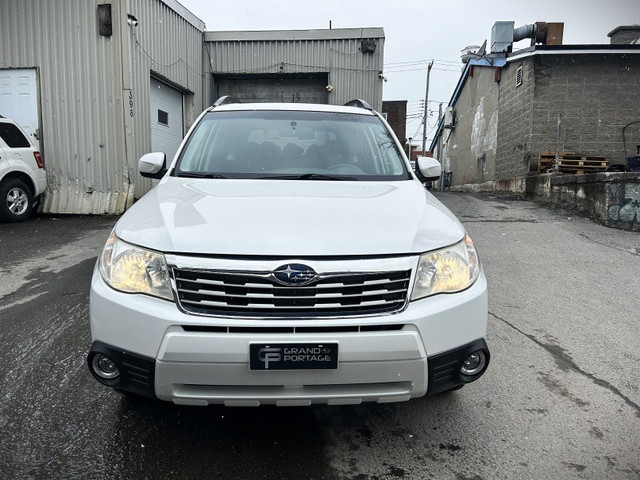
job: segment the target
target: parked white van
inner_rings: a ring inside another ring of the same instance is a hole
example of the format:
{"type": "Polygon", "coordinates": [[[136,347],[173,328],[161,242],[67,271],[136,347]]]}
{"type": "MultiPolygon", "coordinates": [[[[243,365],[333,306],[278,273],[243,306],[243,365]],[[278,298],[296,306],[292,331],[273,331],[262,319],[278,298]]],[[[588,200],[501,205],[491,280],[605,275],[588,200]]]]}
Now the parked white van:
{"type": "MultiPolygon", "coordinates": [[[[231,406],[337,404],[356,404],[364,401],[395,402],[454,389],[480,378],[489,364],[489,351],[485,340],[487,321],[487,285],[474,245],[457,218],[420,185],[398,141],[383,118],[360,99],[343,106],[300,104],[243,104],[226,97],[204,112],[190,129],[170,166],[162,153],[146,154],[138,162],[141,174],[162,180],[118,220],[99,258],[92,278],[90,309],[92,340],[87,366],[98,381],[119,390],[186,405],[226,404],[231,406]]],[[[439,178],[441,166],[435,159],[420,157],[418,167],[426,178],[439,178]]]]}

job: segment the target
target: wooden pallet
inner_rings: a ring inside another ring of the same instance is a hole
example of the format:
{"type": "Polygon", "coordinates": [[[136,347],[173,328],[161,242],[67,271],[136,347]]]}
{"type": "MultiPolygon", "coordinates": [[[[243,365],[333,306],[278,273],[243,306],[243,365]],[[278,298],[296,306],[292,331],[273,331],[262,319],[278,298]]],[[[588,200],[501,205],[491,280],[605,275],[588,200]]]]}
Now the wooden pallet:
{"type": "Polygon", "coordinates": [[[579,160],[575,159],[564,159],[559,160],[559,166],[562,167],[563,166],[571,168],[575,168],[579,167],[587,169],[598,169],[607,168],[609,162],[607,161],[584,159],[579,160]]]}
{"type": "MultiPolygon", "coordinates": [[[[549,169],[554,167],[555,163],[555,159],[556,153],[554,152],[539,152],[538,171],[543,172],[549,169]]],[[[567,155],[575,155],[575,152],[568,152],[562,151],[564,152],[559,152],[559,159],[567,155]]]]}
{"type": "MultiPolygon", "coordinates": [[[[560,172],[581,174],[584,173],[591,173],[606,170],[610,163],[609,158],[602,156],[576,154],[575,152],[559,152],[558,157],[558,169],[560,172]]],[[[556,156],[555,152],[540,152],[539,156],[538,167],[539,172],[546,172],[555,168],[555,160],[556,156]]]]}

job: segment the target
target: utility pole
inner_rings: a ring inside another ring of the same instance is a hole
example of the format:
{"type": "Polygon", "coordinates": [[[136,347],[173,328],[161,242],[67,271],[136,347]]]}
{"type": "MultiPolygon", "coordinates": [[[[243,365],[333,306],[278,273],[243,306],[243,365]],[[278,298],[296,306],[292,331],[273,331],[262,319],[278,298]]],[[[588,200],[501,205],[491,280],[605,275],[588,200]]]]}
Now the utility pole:
{"type": "Polygon", "coordinates": [[[554,170],[557,171],[559,170],[559,147],[561,138],[562,118],[562,113],[558,113],[557,126],[557,131],[556,150],[555,155],[554,170]]]}
{"type": "MultiPolygon", "coordinates": [[[[436,158],[443,166],[443,162],[441,158],[442,136],[441,134],[439,141],[438,139],[437,147],[438,145],[436,158]]],[[[445,174],[444,169],[441,169],[441,174],[439,187],[441,191],[444,191],[444,176],[445,174]]],[[[442,120],[442,108],[443,104],[439,102],[438,126],[442,120]]]]}
{"type": "MultiPolygon", "coordinates": [[[[442,118],[443,112],[442,114],[443,103],[439,103],[439,109],[438,120],[437,125],[440,125],[441,120],[442,122],[442,118]]],[[[442,134],[439,141],[438,139],[438,153],[437,158],[440,162],[440,153],[442,141],[442,134]]]]}
{"type": "Polygon", "coordinates": [[[429,63],[428,67],[426,83],[426,89],[424,107],[424,114],[423,137],[423,141],[422,146],[423,156],[426,156],[426,136],[428,108],[428,98],[429,90],[430,74],[433,64],[433,60],[429,63]]]}

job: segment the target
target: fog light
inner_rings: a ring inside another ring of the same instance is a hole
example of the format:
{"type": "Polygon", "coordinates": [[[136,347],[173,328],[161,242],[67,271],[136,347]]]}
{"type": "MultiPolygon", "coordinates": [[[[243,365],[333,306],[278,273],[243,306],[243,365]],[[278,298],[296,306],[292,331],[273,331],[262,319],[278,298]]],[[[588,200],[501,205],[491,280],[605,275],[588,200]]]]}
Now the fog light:
{"type": "Polygon", "coordinates": [[[92,363],[93,371],[100,377],[108,380],[113,379],[119,376],[119,371],[115,363],[108,357],[102,354],[97,353],[93,358],[92,363]]]}
{"type": "Polygon", "coordinates": [[[461,374],[467,376],[473,376],[481,372],[484,368],[486,364],[486,357],[483,351],[479,350],[474,352],[466,358],[460,370],[461,374]]]}

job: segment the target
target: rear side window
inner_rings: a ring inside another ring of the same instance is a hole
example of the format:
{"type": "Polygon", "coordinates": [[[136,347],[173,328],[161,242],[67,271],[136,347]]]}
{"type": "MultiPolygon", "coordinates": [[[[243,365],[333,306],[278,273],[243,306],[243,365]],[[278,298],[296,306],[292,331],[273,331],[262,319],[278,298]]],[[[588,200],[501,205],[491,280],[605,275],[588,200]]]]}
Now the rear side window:
{"type": "Polygon", "coordinates": [[[4,141],[10,148],[25,148],[32,147],[28,140],[20,130],[20,129],[13,124],[9,123],[0,123],[0,136],[4,141]]]}

